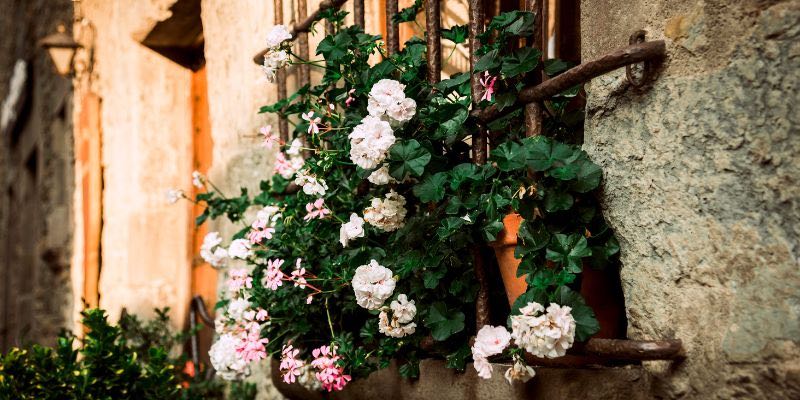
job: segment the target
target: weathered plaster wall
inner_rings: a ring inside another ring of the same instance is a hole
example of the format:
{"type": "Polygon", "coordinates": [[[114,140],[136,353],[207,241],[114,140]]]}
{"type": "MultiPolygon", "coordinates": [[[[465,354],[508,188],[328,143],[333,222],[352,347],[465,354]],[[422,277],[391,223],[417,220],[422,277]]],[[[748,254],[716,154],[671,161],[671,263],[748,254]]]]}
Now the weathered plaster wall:
{"type": "Polygon", "coordinates": [[[71,21],[72,3],[67,0],[50,1],[34,0],[24,2],[0,0],[0,28],[0,104],[11,94],[9,84],[13,69],[18,60],[26,60],[28,81],[18,93],[26,93],[29,99],[28,107],[16,116],[16,127],[0,137],[0,349],[34,343],[53,344],[60,329],[72,327],[70,310],[72,305],[69,262],[72,248],[71,197],[74,182],[72,178],[72,89],[69,79],[58,76],[48,55],[36,42],[44,36],[54,32],[58,23],[71,21]]]}
{"type": "Polygon", "coordinates": [[[117,1],[92,0],[83,2],[84,13],[97,27],[95,91],[102,97],[103,164],[104,172],[102,252],[102,266],[100,274],[100,304],[115,320],[123,307],[134,313],[146,316],[152,315],[153,307],[170,306],[175,324],[182,325],[188,304],[190,285],[190,262],[191,214],[189,202],[167,205],[164,193],[169,188],[189,189],[192,169],[192,142],[190,96],[191,72],[140,44],[134,38],[149,30],[154,23],[169,17],[168,8],[175,0],[121,0],[117,1]]]}
{"type": "Polygon", "coordinates": [[[607,217],[620,238],[623,267],[621,274],[627,303],[630,338],[682,338],[689,355],[683,363],[650,362],[645,365],[654,375],[654,395],[663,398],[722,399],[738,398],[755,399],[800,398],[800,210],[800,59],[800,1],[649,0],[582,2],[582,43],[584,60],[625,45],[631,32],[646,28],[649,38],[665,38],[669,55],[652,86],[639,92],[627,85],[622,71],[593,80],[589,87],[585,147],[605,171],[604,203],[607,217]]]}

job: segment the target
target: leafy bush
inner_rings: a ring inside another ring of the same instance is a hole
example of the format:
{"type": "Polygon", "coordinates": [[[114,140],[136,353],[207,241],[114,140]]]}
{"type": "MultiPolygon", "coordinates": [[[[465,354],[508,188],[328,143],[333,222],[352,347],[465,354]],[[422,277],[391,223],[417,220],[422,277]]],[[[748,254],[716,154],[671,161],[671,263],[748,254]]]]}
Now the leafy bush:
{"type": "MultiPolygon", "coordinates": [[[[76,344],[76,338],[66,331],[60,335],[54,348],[35,345],[30,349],[13,348],[0,361],[0,398],[7,399],[180,399],[222,399],[224,394],[224,384],[218,380],[205,381],[189,375],[184,369],[186,365],[184,356],[171,357],[169,351],[184,341],[189,334],[185,331],[174,335],[170,330],[167,310],[156,310],[157,319],[142,323],[135,315],[122,316],[119,327],[109,324],[105,312],[99,309],[90,309],[83,312],[83,324],[87,330],[85,337],[76,344]]],[[[232,399],[251,399],[255,397],[253,385],[238,384],[232,391],[232,399]],[[246,396],[236,395],[243,387],[250,391],[246,396]]]]}

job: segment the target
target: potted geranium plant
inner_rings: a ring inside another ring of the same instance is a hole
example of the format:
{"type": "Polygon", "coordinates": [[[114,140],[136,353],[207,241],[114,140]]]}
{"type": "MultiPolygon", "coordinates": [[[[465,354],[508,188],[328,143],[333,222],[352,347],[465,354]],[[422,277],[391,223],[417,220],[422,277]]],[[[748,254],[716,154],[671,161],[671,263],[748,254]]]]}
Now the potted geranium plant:
{"type": "MultiPolygon", "coordinates": [[[[510,113],[488,125],[489,130],[504,133],[494,138],[488,164],[471,164],[468,140],[478,127],[471,112],[469,73],[458,74],[433,85],[425,80],[425,43],[412,38],[398,54],[385,54],[379,36],[367,34],[359,26],[343,26],[344,12],[331,11],[324,14],[336,29],[319,43],[314,60],[301,60],[292,52],[287,28],[277,25],[270,34],[263,68],[269,81],[288,63],[306,63],[325,72],[320,84],[302,87],[287,99],[260,109],[292,122],[295,138],[284,144],[269,127],[262,128],[265,148],[279,148],[272,180],[261,182],[261,193],[225,197],[201,175],[195,175],[196,186],[209,189],[194,199],[207,207],[196,223],[223,216],[245,227],[227,241],[212,231],[203,243],[202,256],[214,266],[227,268],[226,290],[218,306],[216,329],[219,337],[211,349],[211,361],[222,378],[237,379],[247,375],[249,363],[276,355],[283,381],[329,391],[340,390],[351,380],[398,361],[403,377],[417,377],[421,357],[445,357],[449,368],[463,369],[471,356],[481,377],[490,376],[489,357],[513,357],[507,378],[526,380],[534,373],[521,356],[523,350],[540,357],[561,357],[575,340],[585,340],[598,331],[598,322],[574,285],[583,268],[606,263],[618,250],[591,192],[600,184],[601,171],[577,145],[560,142],[572,131],[566,106],[578,88],[554,99],[546,126],[552,137],[525,138],[520,107],[513,104],[517,93],[542,67],[538,51],[528,48],[510,50],[502,44],[533,34],[532,14],[516,11],[495,17],[483,38],[482,58],[473,72],[483,74],[488,93],[479,106],[494,104],[510,113]],[[496,240],[508,213],[517,213],[522,217],[515,254],[521,260],[516,276],[526,276],[527,289],[513,304],[508,327],[487,325],[475,332],[475,301],[478,288],[469,249],[496,240]],[[384,59],[373,66],[367,60],[378,52],[384,59]]],[[[454,27],[443,37],[464,43],[466,27],[454,27]]],[[[552,75],[564,70],[563,64],[547,63],[543,69],[552,75]]]]}

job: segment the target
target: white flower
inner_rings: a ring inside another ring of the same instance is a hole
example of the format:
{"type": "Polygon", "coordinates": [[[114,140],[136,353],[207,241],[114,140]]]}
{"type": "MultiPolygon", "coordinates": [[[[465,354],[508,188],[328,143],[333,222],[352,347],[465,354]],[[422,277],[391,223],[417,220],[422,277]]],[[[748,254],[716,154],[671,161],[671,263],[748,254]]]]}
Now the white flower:
{"type": "Polygon", "coordinates": [[[211,363],[219,376],[226,380],[236,380],[241,379],[249,374],[249,369],[246,362],[238,356],[236,349],[242,341],[231,334],[223,334],[218,339],[210,348],[209,353],[211,363]]]}
{"type": "Polygon", "coordinates": [[[381,311],[379,315],[379,331],[389,337],[401,338],[415,333],[416,324],[412,322],[412,323],[401,324],[394,315],[390,320],[387,311],[381,311]]]}
{"type": "Polygon", "coordinates": [[[503,352],[503,351],[509,344],[511,336],[504,326],[496,326],[484,325],[478,332],[472,350],[473,358],[478,357],[489,357],[503,352]]]}
{"type": "Polygon", "coordinates": [[[367,116],[353,130],[348,136],[351,144],[350,157],[355,164],[365,169],[372,169],[376,167],[386,158],[389,148],[395,143],[396,139],[389,123],[373,116],[367,116]]]}
{"type": "Polygon", "coordinates": [[[222,239],[218,232],[209,232],[204,238],[200,251],[201,257],[213,267],[220,267],[228,256],[227,250],[220,246],[222,239]]]}
{"type": "Polygon", "coordinates": [[[304,170],[297,173],[294,183],[302,187],[304,193],[308,195],[314,195],[321,196],[325,195],[328,187],[324,179],[319,179],[313,175],[309,175],[307,170],[304,170]]]}
{"type": "Polygon", "coordinates": [[[571,313],[571,308],[552,303],[548,307],[545,314],[543,305],[533,302],[520,309],[521,315],[511,315],[512,331],[511,336],[517,345],[537,357],[553,358],[564,356],[574,341],[576,323],[571,313]]]}
{"type": "Polygon", "coordinates": [[[415,115],[416,107],[416,101],[410,98],[406,98],[396,104],[394,104],[389,106],[386,111],[386,115],[398,122],[402,123],[410,120],[415,115]]]}
{"type": "Polygon", "coordinates": [[[364,220],[370,224],[384,231],[389,232],[394,231],[400,228],[404,225],[404,220],[407,212],[405,208],[406,201],[404,197],[393,190],[386,194],[385,199],[373,198],[371,201],[371,206],[364,210],[364,220]]]}
{"type": "Polygon", "coordinates": [[[363,228],[364,220],[354,213],[352,213],[349,221],[341,226],[340,231],[340,242],[343,247],[347,247],[349,241],[355,238],[364,237],[364,230],[363,228]]]}
{"type": "Polygon", "coordinates": [[[290,155],[291,156],[296,156],[300,155],[301,151],[303,145],[301,140],[298,138],[294,138],[296,139],[293,139],[288,150],[286,150],[286,154],[290,155]]]}
{"type": "Polygon", "coordinates": [[[233,320],[238,321],[242,320],[245,312],[249,310],[251,306],[249,301],[242,298],[233,299],[228,302],[226,309],[229,318],[233,320]]]}
{"type": "Polygon", "coordinates": [[[402,123],[408,121],[415,115],[416,109],[416,102],[412,99],[406,97],[404,92],[405,86],[397,81],[388,79],[383,79],[376,83],[372,88],[368,97],[368,111],[371,116],[378,118],[388,117],[392,123],[402,123]]]}
{"type": "Polygon", "coordinates": [[[284,41],[292,39],[292,36],[287,27],[283,25],[275,25],[268,33],[266,37],[266,44],[268,48],[275,48],[280,46],[284,41]]]}
{"type": "Polygon", "coordinates": [[[198,171],[194,170],[192,174],[192,183],[196,188],[200,189],[204,188],[205,183],[206,179],[205,176],[198,171]]]}
{"type": "Polygon", "coordinates": [[[379,316],[379,331],[387,336],[399,338],[415,333],[416,324],[411,322],[416,315],[416,308],[414,300],[408,301],[406,294],[400,294],[395,301],[391,301],[390,308],[392,314],[391,319],[386,309],[382,310],[379,316]]]}
{"type": "Polygon", "coordinates": [[[269,51],[264,56],[264,61],[261,67],[265,77],[268,82],[274,82],[276,77],[277,70],[285,66],[289,58],[288,52],[281,50],[279,51],[269,51]]]}
{"type": "Polygon", "coordinates": [[[233,258],[247,259],[248,257],[252,256],[251,243],[246,239],[237,239],[232,241],[228,249],[228,255],[233,258]]]}
{"type": "Polygon", "coordinates": [[[535,371],[532,367],[527,365],[523,362],[521,358],[515,356],[515,361],[512,367],[507,370],[504,375],[510,385],[516,380],[517,381],[526,382],[535,376],[535,371]]]}
{"type": "Polygon", "coordinates": [[[476,370],[478,376],[484,379],[490,379],[492,375],[492,366],[486,357],[479,357],[474,359],[474,367],[476,370]]]}
{"type": "Polygon", "coordinates": [[[397,296],[397,300],[391,302],[390,307],[393,312],[393,316],[396,318],[399,323],[408,323],[412,321],[415,316],[417,311],[414,300],[408,300],[406,294],[401,294],[397,296]]]}
{"type": "Polygon", "coordinates": [[[273,226],[281,217],[280,209],[278,206],[270,205],[271,206],[266,206],[257,212],[256,216],[256,220],[266,222],[266,226],[273,226]]]}
{"type": "Polygon", "coordinates": [[[179,200],[184,197],[185,197],[185,195],[183,191],[179,189],[170,189],[166,191],[166,195],[167,201],[170,204],[174,204],[179,200]]]}
{"type": "Polygon", "coordinates": [[[376,185],[387,185],[385,184],[396,182],[396,181],[389,173],[388,166],[385,164],[379,168],[373,171],[368,177],[368,181],[376,185]]]}
{"type": "Polygon", "coordinates": [[[371,260],[369,264],[359,266],[356,270],[353,279],[351,283],[353,287],[358,305],[369,310],[375,310],[381,307],[386,300],[391,296],[395,287],[396,283],[393,277],[392,271],[378,264],[377,260],[371,260]]]}

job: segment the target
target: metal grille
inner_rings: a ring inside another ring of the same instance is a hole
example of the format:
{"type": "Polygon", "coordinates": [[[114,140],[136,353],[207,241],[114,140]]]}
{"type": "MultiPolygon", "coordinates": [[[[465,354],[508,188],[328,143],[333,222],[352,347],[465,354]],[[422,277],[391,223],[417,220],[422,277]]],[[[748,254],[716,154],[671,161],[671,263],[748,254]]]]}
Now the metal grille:
{"type": "MultiPolygon", "coordinates": [[[[665,42],[661,40],[646,42],[642,31],[637,31],[631,38],[630,45],[607,54],[594,60],[580,64],[551,79],[546,79],[543,73],[535,79],[533,84],[520,91],[515,105],[524,105],[526,136],[542,135],[543,102],[565,90],[622,67],[627,68],[627,78],[634,87],[640,86],[650,78],[653,63],[664,58],[666,54],[665,42]],[[644,63],[644,75],[637,79],[633,78],[630,65],[644,63]]],[[[593,338],[572,349],[572,353],[588,355],[600,359],[634,361],[664,359],[681,359],[684,354],[681,340],[647,341],[593,338]]],[[[478,120],[479,133],[472,138],[472,154],[474,164],[486,164],[489,149],[487,123],[505,115],[493,106],[481,109],[476,106],[483,95],[483,87],[480,83],[478,74],[471,74],[473,110],[470,114],[478,120]]],[[[441,54],[441,29],[440,0],[425,0],[427,62],[427,79],[432,84],[440,81],[442,65],[441,54]]],[[[297,37],[300,56],[307,59],[309,54],[308,33],[312,24],[319,19],[320,12],[331,7],[340,8],[347,0],[324,0],[314,12],[307,14],[307,0],[297,0],[299,22],[291,28],[292,35],[297,37]]],[[[488,282],[486,276],[486,264],[478,247],[472,253],[477,280],[480,288],[476,301],[476,317],[478,328],[489,322],[488,282]]],[[[483,33],[486,17],[483,0],[469,0],[469,58],[471,71],[478,60],[477,51],[480,44],[476,37],[483,33]]],[[[525,9],[536,14],[535,32],[525,45],[544,50],[548,36],[541,30],[544,11],[544,0],[524,0],[525,9]]],[[[392,18],[398,11],[398,0],[384,0],[386,8],[386,48],[390,55],[399,51],[399,26],[392,18]]],[[[278,101],[287,97],[286,70],[280,69],[276,78],[278,101]]],[[[364,0],[352,0],[355,23],[363,28],[365,15],[364,0]]],[[[310,83],[309,65],[300,65],[297,74],[300,86],[310,83]]],[[[282,0],[274,0],[275,10],[275,24],[284,24],[282,0]]],[[[288,141],[288,126],[285,118],[279,121],[280,138],[288,141]]],[[[254,61],[260,65],[266,50],[255,56],[254,61]]],[[[202,306],[202,301],[193,301],[192,307],[202,306]]],[[[326,25],[326,32],[332,32],[332,28],[326,25]]]]}

